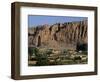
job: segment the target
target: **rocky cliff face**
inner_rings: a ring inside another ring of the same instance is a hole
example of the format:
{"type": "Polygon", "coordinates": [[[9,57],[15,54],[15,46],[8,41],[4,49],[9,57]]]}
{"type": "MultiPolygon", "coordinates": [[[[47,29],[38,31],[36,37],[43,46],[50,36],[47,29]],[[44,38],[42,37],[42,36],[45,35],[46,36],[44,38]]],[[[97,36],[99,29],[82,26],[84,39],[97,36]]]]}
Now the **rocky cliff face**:
{"type": "Polygon", "coordinates": [[[78,43],[87,44],[88,37],[87,34],[88,27],[87,24],[87,20],[83,20],[85,21],[73,22],[62,23],[58,23],[51,25],[45,25],[29,28],[28,29],[28,46],[31,47],[31,46],[34,47],[40,47],[55,48],[71,48],[75,49],[77,44],[78,43]]]}

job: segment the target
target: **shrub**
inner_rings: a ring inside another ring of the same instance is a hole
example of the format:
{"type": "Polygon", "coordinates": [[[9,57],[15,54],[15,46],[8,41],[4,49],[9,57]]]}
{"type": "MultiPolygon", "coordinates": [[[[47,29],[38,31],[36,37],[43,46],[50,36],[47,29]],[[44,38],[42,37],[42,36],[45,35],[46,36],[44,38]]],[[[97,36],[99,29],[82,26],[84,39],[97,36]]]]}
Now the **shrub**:
{"type": "Polygon", "coordinates": [[[47,49],[49,50],[46,50],[45,54],[49,55],[52,54],[52,49],[47,49]]]}

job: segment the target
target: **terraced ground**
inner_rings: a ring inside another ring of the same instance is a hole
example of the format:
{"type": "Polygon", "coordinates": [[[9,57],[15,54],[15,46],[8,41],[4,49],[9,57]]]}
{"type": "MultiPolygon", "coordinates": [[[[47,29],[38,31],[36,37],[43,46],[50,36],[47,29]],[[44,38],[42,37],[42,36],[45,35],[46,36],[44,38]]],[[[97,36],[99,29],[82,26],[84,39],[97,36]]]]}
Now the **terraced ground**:
{"type": "Polygon", "coordinates": [[[67,49],[61,49],[63,50],[59,49],[60,50],[56,49],[42,48],[29,48],[28,51],[29,51],[28,56],[28,66],[41,66],[56,65],[65,65],[80,64],[87,64],[88,58],[88,56],[87,51],[79,51],[67,49]]]}

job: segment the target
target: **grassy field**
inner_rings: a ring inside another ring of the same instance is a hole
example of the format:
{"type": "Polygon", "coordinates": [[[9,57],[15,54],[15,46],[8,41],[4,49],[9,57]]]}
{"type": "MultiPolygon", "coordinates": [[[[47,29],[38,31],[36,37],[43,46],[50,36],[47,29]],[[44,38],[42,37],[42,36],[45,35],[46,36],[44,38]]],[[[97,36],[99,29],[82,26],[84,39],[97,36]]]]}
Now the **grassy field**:
{"type": "Polygon", "coordinates": [[[56,65],[65,65],[80,64],[87,64],[88,58],[88,56],[87,51],[79,51],[67,49],[57,50],[59,49],[54,49],[40,48],[29,48],[28,51],[28,66],[41,66],[56,65]]]}

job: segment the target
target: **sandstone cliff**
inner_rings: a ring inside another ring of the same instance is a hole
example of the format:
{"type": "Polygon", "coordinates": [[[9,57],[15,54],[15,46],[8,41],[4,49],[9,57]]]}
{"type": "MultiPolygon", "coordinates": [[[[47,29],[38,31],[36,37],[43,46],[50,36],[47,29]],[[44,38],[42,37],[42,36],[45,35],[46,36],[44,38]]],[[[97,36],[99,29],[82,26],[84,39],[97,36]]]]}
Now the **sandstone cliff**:
{"type": "Polygon", "coordinates": [[[71,48],[75,49],[78,42],[79,43],[83,43],[87,44],[88,37],[87,34],[88,31],[86,30],[88,30],[87,26],[88,28],[87,24],[87,20],[83,20],[85,21],[70,22],[62,23],[58,23],[51,25],[43,25],[30,28],[28,28],[28,46],[31,47],[31,46],[34,47],[40,47],[55,48],[71,48]]]}

